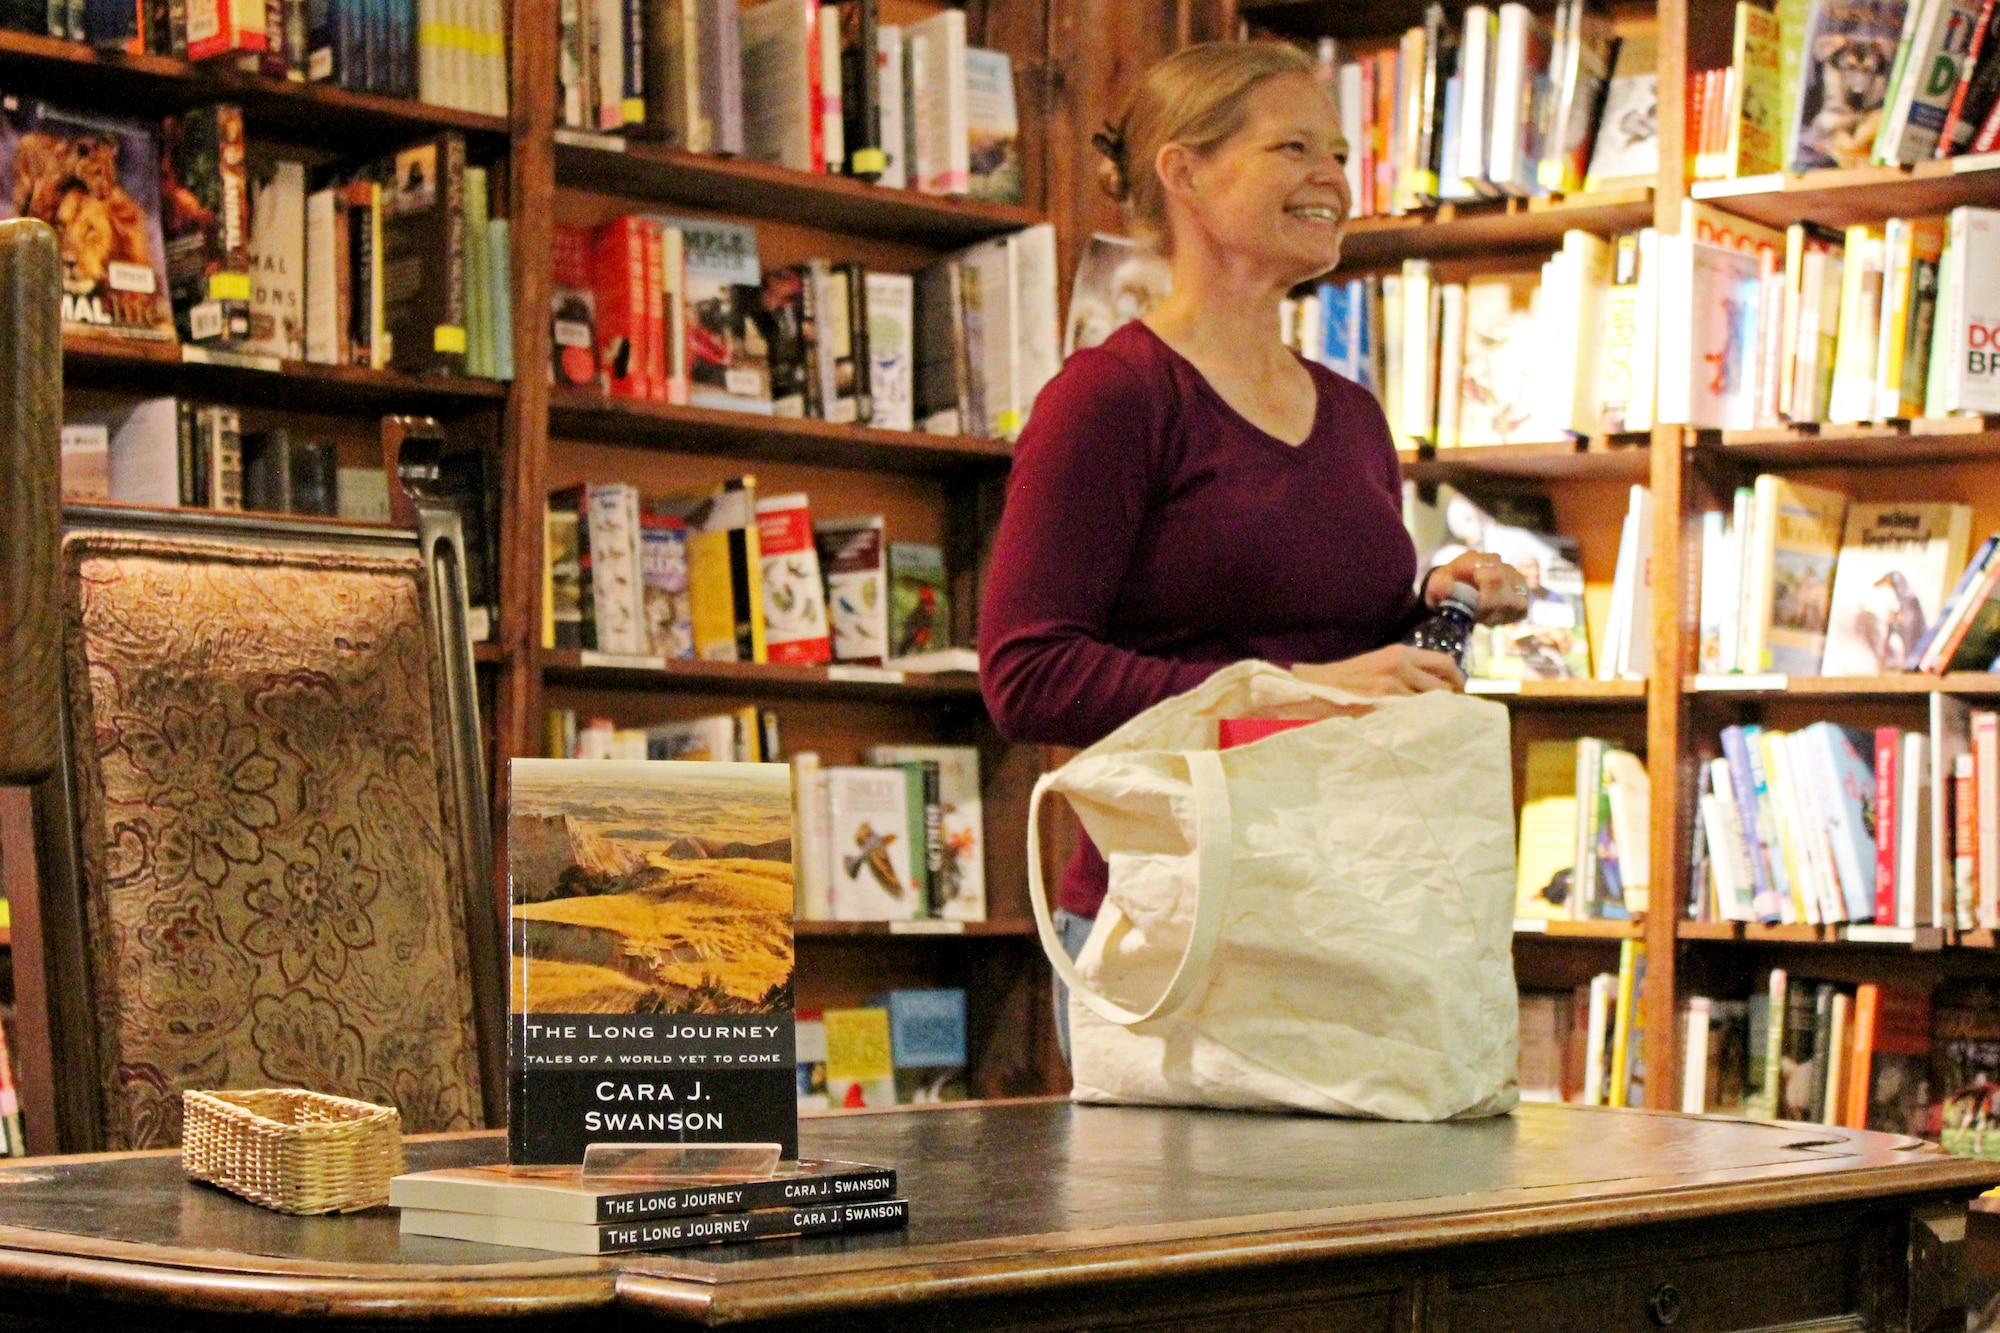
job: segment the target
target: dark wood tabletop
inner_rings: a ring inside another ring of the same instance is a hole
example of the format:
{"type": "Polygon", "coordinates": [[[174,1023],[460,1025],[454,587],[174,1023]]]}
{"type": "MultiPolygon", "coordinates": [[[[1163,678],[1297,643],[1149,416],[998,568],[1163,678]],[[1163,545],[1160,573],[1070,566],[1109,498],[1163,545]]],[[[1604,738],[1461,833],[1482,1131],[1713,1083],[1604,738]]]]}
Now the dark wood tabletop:
{"type": "MultiPolygon", "coordinates": [[[[2000,1165],[1944,1156],[1911,1140],[1853,1130],[1531,1104],[1507,1118],[1429,1125],[1170,1109],[1090,1107],[1052,1100],[979,1104],[809,1119],[801,1127],[803,1153],[895,1166],[913,1214],[908,1232],[750,1244],[600,1260],[401,1235],[392,1209],[328,1218],[287,1218],[186,1180],[172,1152],[34,1159],[0,1171],[0,1313],[47,1299],[161,1306],[220,1315],[379,1319],[561,1315],[597,1309],[714,1323],[770,1316],[817,1317],[876,1304],[1059,1289],[1069,1284],[1220,1272],[1306,1259],[1366,1263],[1418,1251],[1562,1233],[1924,1195],[1961,1198],[2000,1182],[2000,1165]]],[[[410,1139],[409,1169],[498,1162],[505,1148],[498,1133],[410,1139]]]]}

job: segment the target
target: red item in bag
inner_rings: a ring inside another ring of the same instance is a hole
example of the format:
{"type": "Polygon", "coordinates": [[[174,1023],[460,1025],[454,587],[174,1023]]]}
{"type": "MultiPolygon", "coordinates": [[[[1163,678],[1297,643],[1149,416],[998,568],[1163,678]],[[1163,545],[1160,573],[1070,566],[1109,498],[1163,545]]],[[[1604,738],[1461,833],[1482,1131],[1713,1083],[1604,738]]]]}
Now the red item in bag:
{"type": "Polygon", "coordinates": [[[1225,750],[1266,738],[1271,735],[1308,725],[1313,719],[1225,719],[1218,720],[1218,749],[1225,750]]]}

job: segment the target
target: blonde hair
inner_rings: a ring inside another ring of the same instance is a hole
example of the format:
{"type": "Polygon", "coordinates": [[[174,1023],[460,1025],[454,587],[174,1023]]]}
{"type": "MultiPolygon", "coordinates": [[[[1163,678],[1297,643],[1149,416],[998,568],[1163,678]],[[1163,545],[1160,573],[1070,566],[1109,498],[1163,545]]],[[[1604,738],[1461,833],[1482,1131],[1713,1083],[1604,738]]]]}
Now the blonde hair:
{"type": "Polygon", "coordinates": [[[1249,94],[1269,79],[1290,74],[1314,75],[1314,62],[1297,48],[1277,42],[1209,42],[1185,48],[1148,70],[1132,94],[1120,119],[1092,138],[1102,157],[1098,179],[1105,192],[1124,205],[1129,227],[1137,239],[1163,255],[1171,254],[1165,191],[1155,164],[1161,147],[1178,142],[1200,154],[1211,151],[1245,126],[1249,94]]]}

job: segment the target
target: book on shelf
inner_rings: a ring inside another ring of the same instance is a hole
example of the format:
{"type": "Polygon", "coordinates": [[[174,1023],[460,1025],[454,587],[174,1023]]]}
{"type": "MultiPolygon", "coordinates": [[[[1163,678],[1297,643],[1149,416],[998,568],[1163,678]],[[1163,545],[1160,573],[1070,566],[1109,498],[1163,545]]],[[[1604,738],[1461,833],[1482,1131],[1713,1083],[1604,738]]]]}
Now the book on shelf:
{"type": "Polygon", "coordinates": [[[795,493],[758,499],[755,512],[761,568],[760,577],[768,660],[779,663],[818,664],[831,660],[831,641],[825,590],[806,495],[795,493]]]}
{"type": "Polygon", "coordinates": [[[825,1010],[821,1016],[826,1042],[826,1104],[835,1108],[850,1109],[896,1105],[896,1082],[891,1029],[887,1010],[876,1005],[854,1008],[825,1010]]]}
{"type": "Polygon", "coordinates": [[[986,919],[985,832],[977,748],[964,746],[874,745],[863,753],[870,765],[899,766],[915,763],[935,765],[937,774],[937,808],[936,863],[931,867],[932,909],[937,918],[978,922],[986,919]]]}
{"type": "MultiPolygon", "coordinates": [[[[289,429],[278,427],[242,435],[243,507],[251,511],[326,516],[337,516],[337,450],[333,441],[298,439],[289,429]]],[[[486,609],[481,599],[468,597],[469,602],[486,609]]],[[[485,634],[476,634],[475,640],[486,638],[485,634]]]]}
{"type": "Polygon", "coordinates": [[[970,1094],[966,1079],[967,1054],[966,991],[958,988],[894,989],[870,998],[868,1006],[886,1012],[889,1022],[890,1046],[897,1105],[928,1104],[969,1099],[970,1094]]]}
{"type": "Polygon", "coordinates": [[[252,275],[249,182],[245,164],[246,142],[241,107],[224,103],[191,109],[166,119],[162,127],[161,170],[162,218],[168,281],[181,343],[220,348],[239,348],[251,338],[252,275]]]}
{"type": "Polygon", "coordinates": [[[941,548],[925,543],[889,542],[887,549],[888,639],[891,655],[901,657],[950,647],[952,620],[949,588],[941,548]]]}
{"type": "Polygon", "coordinates": [[[901,767],[828,766],[824,770],[828,815],[826,819],[833,919],[865,921],[918,920],[928,915],[923,796],[920,783],[913,799],[908,769],[901,767]]]}
{"type": "Polygon", "coordinates": [[[1627,919],[1646,910],[1649,876],[1647,800],[1651,789],[1642,760],[1599,739],[1587,737],[1574,741],[1534,741],[1529,744],[1518,842],[1516,918],[1531,920],[1627,919]]]}
{"type": "Polygon", "coordinates": [[[890,655],[889,596],[885,526],[880,515],[853,519],[825,520],[815,524],[814,536],[826,582],[826,601],[830,618],[832,657],[837,662],[880,663],[890,655]]]}

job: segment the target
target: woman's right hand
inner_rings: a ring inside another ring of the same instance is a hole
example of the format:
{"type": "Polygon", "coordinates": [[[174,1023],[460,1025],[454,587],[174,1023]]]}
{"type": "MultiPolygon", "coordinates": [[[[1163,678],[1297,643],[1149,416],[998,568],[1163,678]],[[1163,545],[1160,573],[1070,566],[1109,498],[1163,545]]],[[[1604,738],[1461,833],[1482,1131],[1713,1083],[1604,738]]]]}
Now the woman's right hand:
{"type": "Polygon", "coordinates": [[[1294,675],[1310,684],[1336,688],[1364,696],[1406,695],[1439,690],[1462,692],[1466,678],[1448,655],[1397,643],[1344,661],[1320,664],[1296,664],[1292,669],[1294,675]]]}

